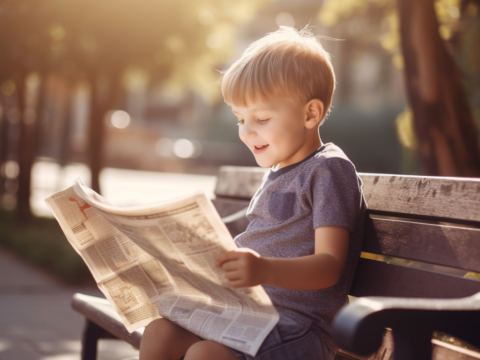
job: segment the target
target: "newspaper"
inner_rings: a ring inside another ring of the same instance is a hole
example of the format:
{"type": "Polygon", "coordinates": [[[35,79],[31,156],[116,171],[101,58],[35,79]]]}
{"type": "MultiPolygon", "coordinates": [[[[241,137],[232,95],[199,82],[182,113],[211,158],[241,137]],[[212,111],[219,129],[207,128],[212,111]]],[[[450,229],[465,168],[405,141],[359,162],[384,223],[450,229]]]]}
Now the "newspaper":
{"type": "Polygon", "coordinates": [[[215,265],[215,261],[223,252],[237,248],[231,236],[210,200],[200,191],[176,201],[149,206],[124,208],[117,207],[84,185],[77,179],[73,186],[52,195],[46,199],[68,240],[88,266],[100,289],[119,314],[130,333],[156,319],[164,317],[204,339],[212,340],[254,356],[265,338],[279,320],[279,315],[262,287],[234,288],[229,285],[222,270],[215,265]]]}

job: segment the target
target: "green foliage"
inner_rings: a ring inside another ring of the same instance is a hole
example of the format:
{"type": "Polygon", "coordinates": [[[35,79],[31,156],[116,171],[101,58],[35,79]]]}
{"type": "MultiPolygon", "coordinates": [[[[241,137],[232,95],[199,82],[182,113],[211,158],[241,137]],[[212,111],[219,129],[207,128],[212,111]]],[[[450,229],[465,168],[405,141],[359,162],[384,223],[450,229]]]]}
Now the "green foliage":
{"type": "Polygon", "coordinates": [[[53,219],[35,218],[28,222],[24,223],[16,220],[14,212],[2,210],[0,210],[0,246],[7,248],[31,263],[47,270],[51,272],[62,281],[72,284],[75,283],[82,283],[92,279],[90,272],[80,257],[71,246],[58,225],[57,221],[53,219]]]}
{"type": "MultiPolygon", "coordinates": [[[[318,15],[319,19],[324,25],[329,26],[334,25],[342,19],[350,19],[354,17],[363,16],[372,18],[376,18],[380,12],[382,20],[379,22],[384,25],[382,33],[379,38],[381,46],[392,55],[392,61],[394,65],[399,68],[403,68],[403,60],[400,43],[399,22],[394,0],[347,0],[343,1],[329,0],[325,0],[318,15]]],[[[439,24],[439,34],[443,39],[448,40],[452,37],[453,32],[458,31],[461,12],[461,0],[432,0],[434,3],[435,10],[439,24]]],[[[476,16],[478,11],[477,5],[472,2],[465,2],[468,3],[465,10],[467,16],[476,16]]]]}
{"type": "MultiPolygon", "coordinates": [[[[450,47],[458,61],[462,72],[469,75],[463,79],[472,108],[473,116],[480,125],[480,112],[477,103],[479,64],[480,53],[475,46],[478,42],[478,22],[473,21],[478,15],[480,11],[480,2],[471,0],[431,0],[434,7],[438,22],[438,31],[441,38],[448,42],[458,44],[450,47]],[[455,39],[455,35],[462,33],[463,40],[455,39]],[[462,48],[457,45],[463,43],[462,48]],[[469,26],[470,30],[466,31],[469,26]]],[[[400,23],[395,0],[347,0],[343,1],[331,0],[324,0],[317,17],[324,25],[329,26],[341,25],[359,18],[366,18],[371,23],[378,24],[378,37],[380,46],[391,55],[392,64],[399,69],[403,69],[404,63],[401,44],[400,23]]],[[[399,114],[395,123],[399,141],[403,145],[407,159],[411,159],[417,151],[417,143],[414,126],[413,112],[407,107],[399,114]]],[[[408,160],[408,172],[414,171],[415,161],[408,160]]]]}

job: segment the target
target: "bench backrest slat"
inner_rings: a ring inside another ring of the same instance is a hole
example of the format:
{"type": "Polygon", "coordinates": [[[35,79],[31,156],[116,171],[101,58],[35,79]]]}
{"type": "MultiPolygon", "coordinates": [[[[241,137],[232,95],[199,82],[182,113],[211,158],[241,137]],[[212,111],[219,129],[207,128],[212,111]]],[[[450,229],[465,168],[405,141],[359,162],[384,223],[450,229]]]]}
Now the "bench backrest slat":
{"type": "Polygon", "coordinates": [[[364,296],[383,296],[402,297],[425,298],[459,298],[472,295],[480,291],[480,281],[473,280],[452,275],[448,275],[429,271],[367,259],[361,258],[356,270],[354,283],[349,294],[357,297],[364,296]]]}
{"type": "MultiPolygon", "coordinates": [[[[480,222],[480,179],[468,178],[428,177],[372,174],[358,173],[362,179],[365,197],[370,210],[445,218],[480,222]]],[[[260,185],[266,170],[261,168],[224,166],[220,168],[215,194],[219,196],[248,199],[252,197],[260,185]]]]}
{"type": "Polygon", "coordinates": [[[370,210],[444,218],[480,222],[480,179],[468,178],[424,177],[366,174],[360,173],[363,183],[364,195],[370,210]]]}
{"type": "Polygon", "coordinates": [[[249,200],[235,199],[219,198],[212,200],[212,201],[216,209],[221,217],[225,217],[249,206],[249,200]]]}
{"type": "MultiPolygon", "coordinates": [[[[248,200],[239,199],[217,198],[212,201],[215,207],[219,214],[222,218],[235,213],[241,210],[246,208],[249,204],[248,200]]],[[[233,237],[245,231],[245,230],[248,225],[248,219],[244,217],[240,219],[231,223],[227,223],[226,225],[230,233],[233,237]]]]}
{"type": "Polygon", "coordinates": [[[480,229],[445,225],[422,223],[402,220],[386,219],[372,215],[367,219],[363,251],[376,254],[380,254],[457,268],[469,271],[480,272],[480,229]]]}
{"type": "MultiPolygon", "coordinates": [[[[363,248],[363,252],[405,259],[399,263],[407,263],[411,260],[428,263],[419,269],[367,259],[376,257],[365,254],[357,270],[351,294],[355,296],[374,296],[439,297],[460,297],[474,294],[480,290],[480,281],[442,273],[438,271],[438,265],[451,268],[450,273],[462,275],[467,271],[480,272],[480,179],[426,177],[370,174],[359,173],[364,183],[363,188],[368,208],[365,237],[363,248]]],[[[265,170],[260,168],[238,167],[221,167],[216,188],[217,201],[225,201],[229,199],[250,199],[261,184],[265,170]]],[[[237,233],[242,231],[247,223],[243,222],[234,229],[237,233]]],[[[230,224],[229,229],[236,225],[230,224]]]]}
{"type": "Polygon", "coordinates": [[[227,197],[245,199],[250,200],[253,196],[261,184],[264,175],[267,169],[252,167],[222,166],[219,171],[215,192],[216,197],[227,197]]]}

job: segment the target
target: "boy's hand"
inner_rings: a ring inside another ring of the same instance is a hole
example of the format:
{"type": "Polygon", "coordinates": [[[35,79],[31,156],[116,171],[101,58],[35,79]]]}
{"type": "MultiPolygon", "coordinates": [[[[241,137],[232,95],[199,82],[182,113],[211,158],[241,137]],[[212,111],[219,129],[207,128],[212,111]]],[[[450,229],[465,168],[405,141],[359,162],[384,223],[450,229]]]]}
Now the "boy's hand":
{"type": "Polygon", "coordinates": [[[263,283],[266,272],[266,259],[259,256],[259,254],[252,250],[247,248],[238,249],[224,252],[216,261],[216,265],[225,271],[225,275],[231,286],[236,288],[241,287],[246,287],[259,285],[263,283]]]}

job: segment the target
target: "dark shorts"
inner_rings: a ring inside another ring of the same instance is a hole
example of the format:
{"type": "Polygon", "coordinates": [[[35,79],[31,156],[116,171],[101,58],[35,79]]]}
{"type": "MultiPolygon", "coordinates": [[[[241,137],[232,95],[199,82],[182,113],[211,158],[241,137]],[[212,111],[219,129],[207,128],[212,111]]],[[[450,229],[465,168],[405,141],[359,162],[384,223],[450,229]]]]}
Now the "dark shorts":
{"type": "Polygon", "coordinates": [[[263,342],[255,357],[243,353],[233,349],[230,349],[239,359],[248,360],[254,359],[259,360],[332,360],[334,355],[317,334],[313,332],[311,328],[306,328],[296,322],[285,314],[280,313],[280,320],[263,342]]]}

